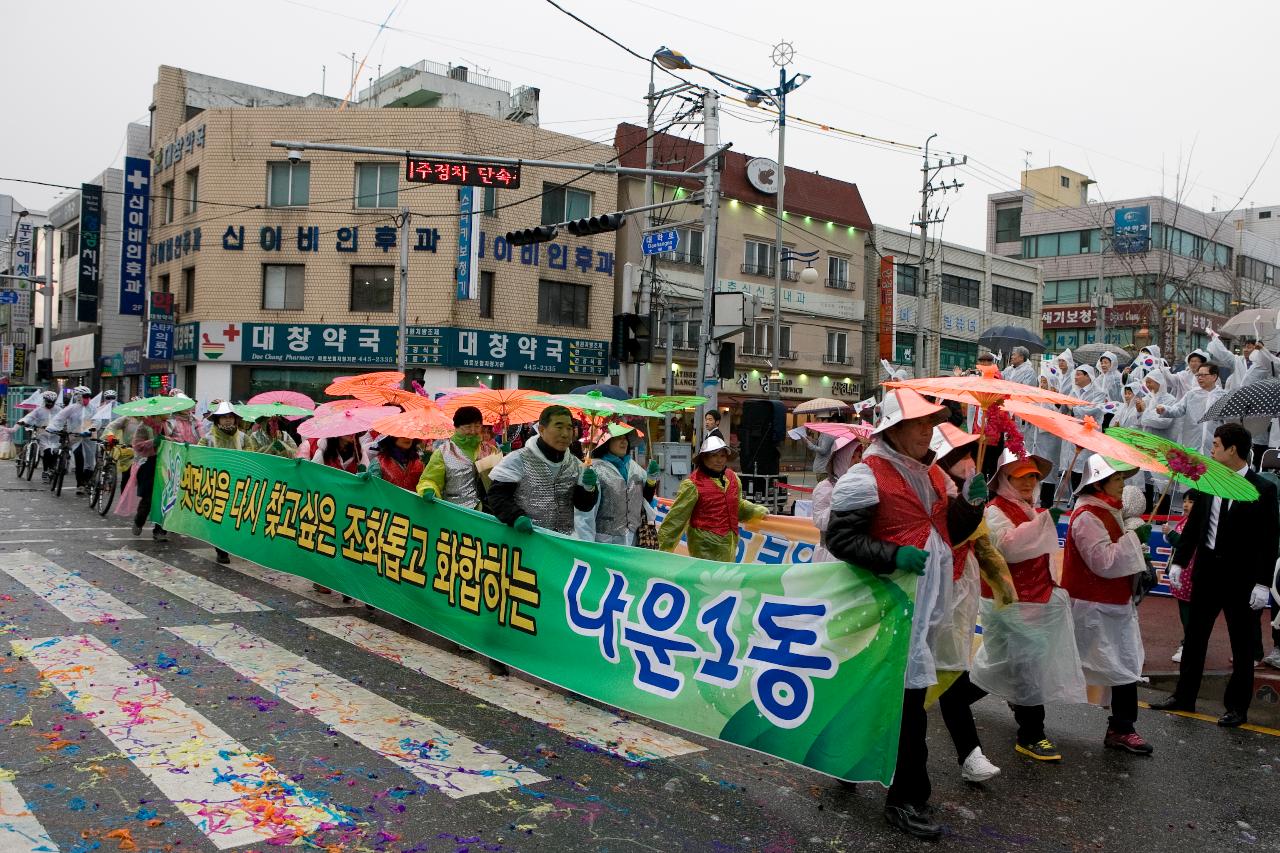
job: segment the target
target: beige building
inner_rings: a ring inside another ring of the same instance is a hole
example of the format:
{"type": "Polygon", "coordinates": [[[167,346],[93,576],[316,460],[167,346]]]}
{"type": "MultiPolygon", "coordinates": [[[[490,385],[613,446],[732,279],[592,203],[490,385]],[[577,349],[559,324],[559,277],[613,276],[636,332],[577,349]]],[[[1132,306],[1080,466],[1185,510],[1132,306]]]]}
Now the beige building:
{"type": "MultiPolygon", "coordinates": [[[[817,280],[811,285],[800,280],[805,261],[784,261],[781,330],[781,399],[789,410],[802,401],[819,395],[856,403],[865,388],[862,374],[863,322],[865,311],[864,232],[873,227],[856,185],[851,183],[787,167],[784,253],[813,253],[817,280]]],[[[732,375],[719,381],[718,400],[722,411],[736,424],[746,401],[769,398],[776,249],[776,196],[767,190],[775,164],[730,150],[725,156],[719,209],[716,281],[717,292],[741,292],[758,301],[754,325],[743,334],[727,339],[736,346],[732,375]]],[[[705,262],[709,254],[699,224],[676,226],[681,241],[675,251],[658,256],[650,299],[661,320],[645,385],[651,394],[665,393],[669,371],[675,393],[697,394],[696,372],[705,262]],[[672,359],[665,357],[669,329],[672,359]]],[[[653,142],[661,168],[681,169],[703,159],[702,143],[660,133],[653,142]]],[[[644,166],[644,128],[623,124],[614,138],[624,166],[644,166]]],[[[618,235],[618,261],[641,267],[642,216],[635,216],[618,235]]],[[[626,177],[620,181],[619,202],[624,209],[644,205],[644,180],[626,177]]],[[[659,202],[701,188],[697,182],[661,182],[654,191],[659,202]]],[[[701,205],[688,205],[663,212],[662,219],[674,223],[701,217],[701,205]]]]}
{"type": "Polygon", "coordinates": [[[175,359],[178,383],[192,396],[242,400],[264,389],[289,388],[317,396],[334,376],[396,366],[401,207],[411,209],[408,237],[407,357],[411,375],[429,388],[475,385],[563,390],[605,378],[614,299],[614,235],[577,238],[562,232],[553,242],[522,248],[508,247],[504,233],[536,224],[618,209],[615,178],[525,167],[518,188],[476,188],[478,273],[469,292],[460,293],[457,273],[461,216],[459,187],[407,183],[405,159],[308,150],[293,158],[271,140],[338,141],[355,145],[516,157],[606,162],[615,149],[499,117],[446,108],[338,107],[332,99],[247,97],[244,85],[201,76],[198,85],[181,69],[163,66],[155,87],[152,120],[153,176],[150,289],[176,295],[175,359]],[[245,102],[296,103],[300,106],[221,106],[208,92],[219,82],[245,102]]]}

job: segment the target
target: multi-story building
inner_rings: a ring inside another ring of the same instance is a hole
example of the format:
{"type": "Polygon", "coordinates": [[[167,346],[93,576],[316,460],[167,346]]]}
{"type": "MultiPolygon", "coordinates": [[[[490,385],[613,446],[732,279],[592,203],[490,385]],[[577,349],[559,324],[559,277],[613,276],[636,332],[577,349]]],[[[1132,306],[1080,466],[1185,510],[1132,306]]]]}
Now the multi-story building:
{"type": "MultiPolygon", "coordinates": [[[[478,272],[469,290],[459,288],[460,188],[407,182],[405,158],[312,150],[290,155],[271,140],[341,140],[352,145],[542,159],[611,160],[614,148],[539,129],[501,87],[495,88],[489,115],[432,105],[452,102],[427,86],[438,76],[425,69],[383,76],[358,104],[339,110],[332,98],[288,96],[163,66],[155,86],[152,119],[153,175],[150,289],[173,294],[176,309],[175,362],[179,385],[200,398],[244,399],[261,390],[288,387],[318,396],[336,375],[393,367],[397,358],[401,208],[410,208],[406,352],[410,374],[431,388],[476,384],[562,391],[606,376],[613,309],[613,234],[576,238],[563,233],[550,243],[513,249],[502,236],[512,229],[617,209],[617,180],[595,173],[563,185],[577,173],[525,166],[518,187],[476,189],[478,272]]],[[[474,108],[479,99],[456,102],[474,108]]]]}
{"type": "Polygon", "coordinates": [[[0,304],[0,337],[5,348],[0,373],[15,385],[25,384],[35,371],[35,365],[28,357],[37,342],[36,326],[43,324],[40,299],[34,292],[34,285],[30,278],[42,275],[44,270],[43,260],[48,234],[44,227],[48,220],[45,212],[30,209],[12,196],[0,194],[0,273],[14,278],[0,279],[0,291],[5,292],[5,301],[0,304]]]}
{"type": "Polygon", "coordinates": [[[1178,358],[1207,342],[1206,328],[1219,325],[1244,308],[1275,303],[1280,296],[1274,286],[1274,270],[1280,255],[1261,214],[1204,212],[1163,196],[1151,196],[1105,202],[1088,202],[1087,193],[1092,181],[1080,173],[1057,167],[1024,172],[1020,190],[988,196],[988,250],[1035,264],[1043,270],[1045,282],[1042,315],[1046,345],[1055,351],[1097,341],[1133,350],[1150,343],[1159,344],[1167,356],[1178,358]]]}
{"type": "Polygon", "coordinates": [[[925,377],[951,371],[954,367],[969,368],[977,362],[979,336],[991,326],[1012,325],[1040,334],[1042,277],[1036,266],[984,251],[942,241],[930,241],[924,256],[930,295],[922,299],[919,284],[921,251],[919,234],[878,225],[868,239],[866,280],[879,282],[868,321],[870,342],[865,351],[867,375],[876,375],[881,357],[925,377]],[[917,372],[917,336],[922,316],[926,364],[917,372]]]}
{"type": "MultiPolygon", "coordinates": [[[[863,390],[862,358],[865,303],[864,234],[872,225],[856,184],[787,166],[786,173],[781,309],[781,399],[789,409],[805,399],[821,396],[855,402],[863,390]],[[785,260],[791,254],[814,253],[815,283],[802,281],[803,260],[785,260]]],[[[721,379],[718,401],[722,411],[736,421],[746,400],[770,398],[776,244],[776,196],[769,190],[775,163],[730,150],[724,157],[715,259],[717,292],[743,292],[755,305],[754,324],[736,339],[733,377],[721,379]]],[[[669,375],[674,393],[698,394],[696,377],[705,264],[712,256],[699,224],[680,224],[678,249],[658,256],[651,298],[659,323],[652,365],[644,384],[650,394],[665,394],[669,375]],[[669,338],[672,360],[665,358],[669,338]]],[[[659,168],[681,169],[703,160],[703,143],[663,133],[653,139],[659,168]]],[[[623,166],[644,166],[646,129],[622,123],[614,139],[623,166]]],[[[640,271],[642,217],[632,217],[618,235],[618,263],[628,262],[640,271]]],[[[644,205],[644,180],[624,177],[619,183],[619,203],[624,209],[644,205]]],[[[660,179],[654,197],[661,202],[701,188],[698,182],[660,179]]],[[[700,218],[700,205],[669,208],[657,220],[674,223],[700,218]]],[[[650,287],[647,275],[640,283],[641,289],[650,287]]]]}

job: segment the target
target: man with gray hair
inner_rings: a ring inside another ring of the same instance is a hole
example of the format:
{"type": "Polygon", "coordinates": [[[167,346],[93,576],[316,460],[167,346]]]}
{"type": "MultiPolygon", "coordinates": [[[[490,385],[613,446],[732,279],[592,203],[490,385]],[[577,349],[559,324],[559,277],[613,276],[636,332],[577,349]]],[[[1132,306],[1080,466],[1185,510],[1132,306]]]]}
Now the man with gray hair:
{"type": "Polygon", "coordinates": [[[1030,354],[1028,348],[1024,346],[1016,346],[1011,351],[1009,367],[1004,374],[1005,380],[1033,386],[1038,385],[1038,372],[1036,366],[1029,361],[1030,354]]]}

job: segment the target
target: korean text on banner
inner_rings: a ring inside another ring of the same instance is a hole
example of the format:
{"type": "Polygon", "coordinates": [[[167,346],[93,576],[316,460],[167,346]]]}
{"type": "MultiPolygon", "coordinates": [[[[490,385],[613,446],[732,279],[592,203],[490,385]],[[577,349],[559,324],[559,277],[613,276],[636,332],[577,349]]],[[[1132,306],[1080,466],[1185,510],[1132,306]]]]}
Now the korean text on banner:
{"type": "Polygon", "coordinates": [[[890,782],[895,765],[914,578],[880,577],[842,563],[743,567],[620,546],[586,543],[548,532],[518,533],[484,514],[437,502],[429,504],[389,484],[299,460],[164,443],[157,470],[152,516],[170,530],[207,540],[221,548],[332,588],[581,695],[687,730],[773,755],[846,780],[890,782]]]}
{"type": "Polygon", "coordinates": [[[479,299],[479,289],[475,281],[479,274],[478,267],[478,257],[479,247],[477,211],[476,207],[477,191],[475,187],[465,186],[458,189],[459,209],[459,235],[456,273],[457,293],[457,300],[479,299]]]}
{"type": "Polygon", "coordinates": [[[148,243],[151,161],[145,158],[125,157],[122,209],[122,239],[119,314],[141,316],[144,310],[148,243]]]}
{"type": "Polygon", "coordinates": [[[100,185],[82,184],[81,191],[78,288],[76,298],[76,318],[78,322],[96,324],[98,320],[99,286],[103,256],[101,242],[102,206],[102,189],[100,185]]]}
{"type": "Polygon", "coordinates": [[[883,256],[880,260],[877,288],[878,292],[879,328],[879,352],[878,356],[881,361],[892,361],[894,356],[894,311],[895,273],[894,256],[883,256]]]}

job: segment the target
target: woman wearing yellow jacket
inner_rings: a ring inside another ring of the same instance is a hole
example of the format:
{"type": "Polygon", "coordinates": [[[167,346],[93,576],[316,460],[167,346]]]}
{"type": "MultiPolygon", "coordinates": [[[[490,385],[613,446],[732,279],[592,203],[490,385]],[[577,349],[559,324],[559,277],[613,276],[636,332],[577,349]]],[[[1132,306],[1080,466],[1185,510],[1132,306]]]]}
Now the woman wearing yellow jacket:
{"type": "Polygon", "coordinates": [[[660,550],[672,552],[688,527],[688,552],[691,557],[727,562],[736,561],[739,522],[755,522],[767,515],[767,508],[741,498],[741,482],[732,470],[727,469],[729,454],[728,447],[722,438],[711,436],[705,439],[699,452],[694,458],[694,472],[681,483],[675,499],[658,531],[660,550]]]}

